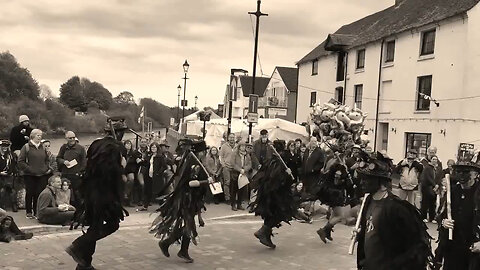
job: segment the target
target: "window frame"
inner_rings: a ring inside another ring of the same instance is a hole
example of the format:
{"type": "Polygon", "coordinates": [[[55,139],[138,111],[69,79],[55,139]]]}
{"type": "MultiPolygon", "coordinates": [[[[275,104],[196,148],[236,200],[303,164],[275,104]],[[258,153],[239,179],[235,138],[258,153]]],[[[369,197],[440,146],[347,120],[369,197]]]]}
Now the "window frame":
{"type": "Polygon", "coordinates": [[[388,64],[393,63],[394,63],[395,58],[396,40],[390,40],[385,43],[385,58],[384,63],[388,64]],[[393,50],[392,55],[390,60],[389,56],[389,44],[390,46],[393,42],[393,50]]]}
{"type": "Polygon", "coordinates": [[[432,141],[432,133],[407,132],[405,132],[405,150],[404,154],[406,158],[409,149],[416,149],[418,153],[418,158],[421,158],[425,156],[428,148],[431,145],[432,141]],[[419,147],[415,147],[415,141],[425,141],[425,145],[420,145],[419,147]],[[420,140],[422,139],[417,137],[426,136],[425,140],[420,140]],[[410,136],[412,140],[410,142],[410,136]]]}
{"type": "Polygon", "coordinates": [[[362,109],[363,97],[363,84],[358,84],[354,86],[354,105],[356,105],[358,109],[362,109]],[[360,95],[358,95],[358,92],[360,92],[360,95]],[[359,98],[360,96],[360,100],[359,98]]]}
{"type": "Polygon", "coordinates": [[[433,76],[431,75],[423,75],[425,76],[421,76],[417,77],[417,84],[416,99],[415,111],[422,112],[426,112],[430,111],[430,109],[431,101],[423,98],[421,94],[425,95],[432,96],[433,76]],[[425,86],[425,82],[426,83],[425,79],[430,79],[429,86],[429,91],[428,95],[425,91],[421,91],[426,89],[425,86]],[[426,108],[422,107],[424,103],[429,105],[427,106],[426,107],[426,108]]]}
{"type": "Polygon", "coordinates": [[[310,107],[313,107],[317,102],[317,91],[311,91],[310,94],[310,107]]]}
{"type": "Polygon", "coordinates": [[[362,49],[357,50],[356,68],[357,70],[361,69],[360,70],[365,68],[366,53],[366,49],[364,48],[362,49]],[[363,53],[363,57],[360,57],[362,53],[363,53]],[[361,64],[363,65],[360,65],[361,64]]]}
{"type": "Polygon", "coordinates": [[[311,75],[314,76],[314,75],[318,75],[318,61],[319,63],[318,59],[314,59],[313,61],[312,59],[312,71],[311,75]]]}
{"type": "Polygon", "coordinates": [[[434,55],[435,51],[436,33],[436,28],[432,28],[434,29],[427,30],[422,32],[421,35],[420,52],[420,56],[423,56],[434,55]],[[426,38],[427,38],[429,34],[430,34],[433,33],[433,40],[429,42],[427,42],[426,38]],[[427,51],[428,45],[427,47],[428,43],[432,43],[433,44],[429,50],[427,51]]]}
{"type": "Polygon", "coordinates": [[[340,86],[341,87],[336,87],[335,90],[335,100],[336,100],[341,104],[343,105],[345,101],[344,98],[345,90],[344,88],[340,86]],[[338,94],[340,91],[341,89],[341,92],[342,93],[338,94]]]}

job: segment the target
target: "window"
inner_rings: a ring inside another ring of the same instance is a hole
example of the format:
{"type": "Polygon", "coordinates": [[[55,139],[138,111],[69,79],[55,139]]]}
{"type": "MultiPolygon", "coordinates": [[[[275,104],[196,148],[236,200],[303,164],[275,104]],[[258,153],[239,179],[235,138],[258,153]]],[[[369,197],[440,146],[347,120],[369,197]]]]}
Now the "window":
{"type": "Polygon", "coordinates": [[[340,52],[338,53],[337,64],[337,72],[336,81],[343,81],[345,76],[345,59],[346,53],[344,52],[340,52]]]}
{"type": "Polygon", "coordinates": [[[363,89],[363,85],[355,85],[354,100],[355,104],[357,108],[362,109],[362,103],[363,89]]]}
{"type": "Polygon", "coordinates": [[[337,87],[335,90],[335,100],[336,100],[341,104],[343,104],[344,94],[344,88],[342,87],[337,87]]]}
{"type": "Polygon", "coordinates": [[[434,53],[435,41],[436,29],[428,31],[422,33],[421,53],[421,55],[427,55],[432,54],[434,53]]]}
{"type": "Polygon", "coordinates": [[[310,105],[311,107],[315,105],[316,104],[317,94],[316,92],[311,92],[310,103],[310,105]]]}
{"type": "Polygon", "coordinates": [[[318,73],[318,59],[316,59],[312,61],[312,75],[317,75],[318,73]]]}
{"type": "Polygon", "coordinates": [[[395,49],[395,40],[393,40],[386,43],[386,53],[385,62],[388,63],[392,62],[394,61],[395,49]]]}
{"type": "Polygon", "coordinates": [[[417,103],[416,110],[419,111],[428,111],[430,108],[432,80],[432,76],[430,75],[431,76],[426,76],[418,77],[418,84],[417,99],[417,103]]]}
{"type": "Polygon", "coordinates": [[[431,134],[429,133],[406,133],[406,143],[405,156],[406,156],[408,151],[412,149],[416,149],[418,153],[418,157],[421,158],[425,157],[427,152],[428,147],[431,145],[431,134]]]}
{"type": "Polygon", "coordinates": [[[356,68],[359,69],[363,69],[365,66],[365,49],[362,49],[357,51],[357,57],[356,68]]]}

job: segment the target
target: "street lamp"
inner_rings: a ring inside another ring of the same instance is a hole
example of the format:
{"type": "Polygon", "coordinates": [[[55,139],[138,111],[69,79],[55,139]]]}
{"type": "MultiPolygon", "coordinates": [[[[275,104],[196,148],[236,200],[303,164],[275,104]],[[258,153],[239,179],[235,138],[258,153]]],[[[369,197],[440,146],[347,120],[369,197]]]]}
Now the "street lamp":
{"type": "Polygon", "coordinates": [[[195,110],[199,110],[197,108],[197,104],[198,96],[195,96],[195,110]]]}
{"type": "Polygon", "coordinates": [[[184,93],[182,105],[183,106],[182,119],[184,119],[185,115],[186,97],[186,85],[187,75],[189,67],[187,60],[186,59],[184,65],[183,63],[184,77],[184,93]]]}
{"type": "Polygon", "coordinates": [[[178,92],[178,98],[177,113],[177,123],[179,123],[179,113],[180,101],[181,91],[181,87],[179,84],[177,88],[178,92]]]}

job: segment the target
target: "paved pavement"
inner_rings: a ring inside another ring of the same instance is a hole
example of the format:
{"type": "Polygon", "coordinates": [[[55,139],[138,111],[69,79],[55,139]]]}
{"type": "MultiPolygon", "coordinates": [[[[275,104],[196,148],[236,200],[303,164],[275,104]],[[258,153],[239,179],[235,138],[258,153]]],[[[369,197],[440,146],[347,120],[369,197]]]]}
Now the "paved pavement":
{"type": "MultiPolygon", "coordinates": [[[[277,246],[275,250],[268,249],[259,243],[253,234],[262,224],[260,219],[256,218],[249,219],[211,220],[207,221],[206,227],[199,230],[200,237],[198,246],[192,246],[189,253],[196,261],[192,264],[186,264],[176,257],[179,246],[175,245],[170,248],[171,257],[167,258],[162,255],[157,245],[157,239],[147,233],[147,226],[141,225],[124,226],[116,233],[98,243],[97,250],[94,260],[94,265],[100,269],[215,269],[219,270],[232,269],[305,269],[346,270],[355,269],[355,256],[349,256],[347,253],[351,228],[341,225],[337,226],[333,235],[335,242],[325,244],[319,240],[315,231],[326,222],[323,218],[311,224],[302,224],[294,221],[291,226],[285,225],[273,232],[277,233],[273,239],[277,246]]],[[[32,240],[13,242],[9,244],[0,244],[0,269],[10,270],[23,269],[74,269],[75,265],[71,258],[63,251],[81,232],[76,231],[63,233],[35,236],[32,240]]]]}

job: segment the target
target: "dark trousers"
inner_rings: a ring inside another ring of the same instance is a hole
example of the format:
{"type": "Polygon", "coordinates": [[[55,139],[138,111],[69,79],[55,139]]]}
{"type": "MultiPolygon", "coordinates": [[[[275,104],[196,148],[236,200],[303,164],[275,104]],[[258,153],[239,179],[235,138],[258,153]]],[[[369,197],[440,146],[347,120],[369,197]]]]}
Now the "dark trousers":
{"type": "Polygon", "coordinates": [[[245,194],[247,189],[247,186],[245,186],[240,189],[238,187],[238,182],[239,172],[237,172],[233,170],[231,170],[230,175],[231,175],[230,184],[230,195],[231,205],[235,205],[235,202],[237,205],[241,205],[243,198],[247,198],[245,194]]]}
{"type": "Polygon", "coordinates": [[[13,211],[17,211],[17,206],[16,191],[15,191],[13,186],[14,182],[14,177],[12,176],[0,176],[0,208],[7,209],[7,205],[11,207],[13,211]]]}
{"type": "Polygon", "coordinates": [[[33,214],[36,215],[37,213],[37,203],[38,197],[41,192],[47,186],[48,176],[35,176],[25,175],[24,177],[26,192],[25,204],[26,212],[27,214],[31,214],[33,209],[33,214]]]}
{"type": "Polygon", "coordinates": [[[59,212],[55,214],[44,216],[40,219],[39,220],[40,223],[50,225],[66,225],[71,221],[72,221],[74,215],[74,211],[67,211],[65,212],[59,212]]]}
{"type": "Polygon", "coordinates": [[[95,252],[96,246],[96,241],[100,240],[113,233],[119,229],[119,221],[110,220],[105,222],[105,224],[101,221],[97,221],[88,228],[87,232],[79,237],[72,243],[75,249],[79,251],[82,255],[88,265],[91,265],[92,257],[95,252]]]}
{"type": "Polygon", "coordinates": [[[71,182],[71,186],[70,187],[72,196],[71,197],[71,203],[74,207],[78,209],[80,205],[82,200],[82,196],[80,190],[81,185],[82,181],[81,177],[75,174],[62,174],[62,178],[66,178],[67,179],[71,182]]]}
{"type": "Polygon", "coordinates": [[[435,218],[435,212],[436,196],[429,193],[422,192],[421,211],[422,217],[423,219],[427,219],[427,213],[428,215],[428,220],[431,221],[435,218]]]}
{"type": "Polygon", "coordinates": [[[144,178],[144,207],[147,208],[151,202],[152,201],[153,191],[153,179],[147,175],[145,175],[144,178]]]}

